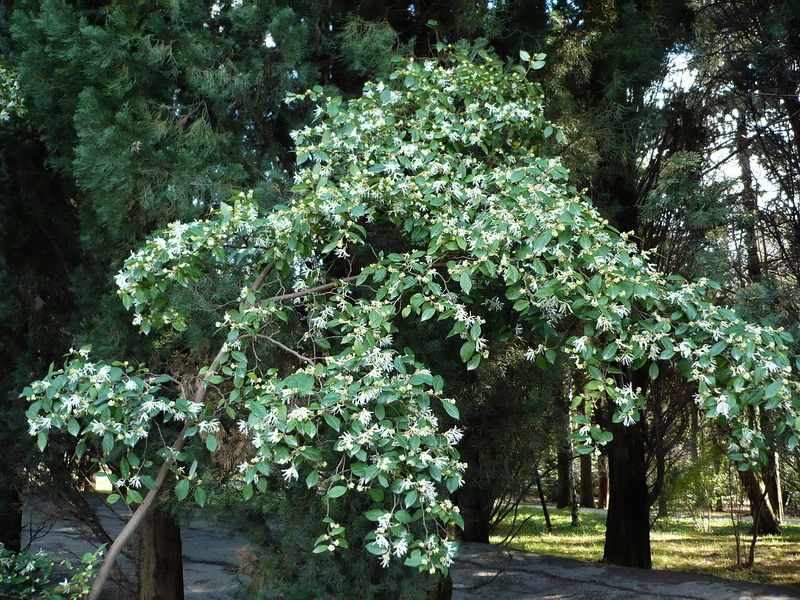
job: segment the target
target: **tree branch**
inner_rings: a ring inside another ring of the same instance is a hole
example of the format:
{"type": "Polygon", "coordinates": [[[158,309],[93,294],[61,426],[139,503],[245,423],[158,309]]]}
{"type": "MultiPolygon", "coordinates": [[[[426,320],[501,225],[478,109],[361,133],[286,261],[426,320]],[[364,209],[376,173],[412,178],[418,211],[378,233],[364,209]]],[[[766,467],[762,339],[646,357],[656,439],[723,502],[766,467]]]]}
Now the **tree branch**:
{"type": "MultiPolygon", "coordinates": [[[[108,550],[98,573],[87,596],[87,600],[99,600],[103,589],[110,576],[115,563],[120,553],[141,525],[154,506],[165,485],[173,464],[188,440],[186,433],[194,425],[193,421],[187,419],[170,450],[170,454],[163,463],[156,478],[156,487],[150,490],[108,550]]],[[[194,402],[198,404],[204,403],[208,390],[208,378],[215,370],[225,352],[224,345],[219,351],[209,367],[208,372],[203,378],[195,394],[194,402]]],[[[276,265],[272,261],[262,271],[250,287],[251,291],[256,291],[276,265]]]]}
{"type": "Polygon", "coordinates": [[[255,334],[255,337],[265,340],[299,359],[299,360],[307,362],[312,365],[316,363],[314,360],[301,354],[271,337],[267,335],[263,334],[255,334]]]}

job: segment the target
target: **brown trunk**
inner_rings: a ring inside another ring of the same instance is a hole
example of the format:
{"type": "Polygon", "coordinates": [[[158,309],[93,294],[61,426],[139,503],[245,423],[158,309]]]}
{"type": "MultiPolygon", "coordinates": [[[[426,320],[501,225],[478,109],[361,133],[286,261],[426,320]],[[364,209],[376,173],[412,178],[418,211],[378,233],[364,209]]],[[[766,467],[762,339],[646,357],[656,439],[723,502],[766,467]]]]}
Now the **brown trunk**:
{"type": "Polygon", "coordinates": [[[691,422],[690,421],[691,434],[688,443],[691,457],[693,461],[699,460],[699,446],[698,446],[700,437],[699,418],[699,411],[697,406],[693,403],[689,406],[691,422]]]}
{"type": "Polygon", "coordinates": [[[750,283],[758,283],[761,279],[761,266],[758,248],[757,226],[758,222],[758,212],[757,193],[753,184],[753,175],[750,160],[749,149],[747,138],[746,124],[744,118],[740,118],[737,124],[736,136],[735,141],[739,166],[741,171],[742,191],[742,204],[744,215],[743,221],[745,238],[745,247],[747,263],[747,273],[750,283]]]}
{"type": "Polygon", "coordinates": [[[595,508],[592,466],[592,454],[586,454],[580,456],[581,484],[581,492],[580,503],[583,508],[595,508]]]}
{"type": "Polygon", "coordinates": [[[4,544],[6,549],[16,552],[20,552],[21,546],[22,520],[22,508],[20,494],[10,477],[2,477],[0,480],[0,543],[4,544]]]}
{"type": "Polygon", "coordinates": [[[777,452],[773,451],[770,456],[770,459],[764,475],[765,483],[769,500],[779,523],[784,522],[784,511],[780,470],[779,456],[777,452]]]}
{"type": "Polygon", "coordinates": [[[771,534],[777,534],[781,533],[781,528],[770,501],[769,496],[765,494],[765,489],[758,477],[751,469],[747,471],[739,471],[740,480],[747,495],[750,503],[750,510],[754,520],[754,530],[758,535],[771,534]]]}
{"type": "Polygon", "coordinates": [[[137,572],[139,579],[139,600],[183,600],[184,596],[183,583],[181,534],[179,525],[174,516],[159,508],[154,508],[144,520],[139,531],[139,542],[137,572]]]}
{"type": "Polygon", "coordinates": [[[461,539],[468,542],[489,543],[490,527],[490,519],[494,501],[493,496],[486,490],[475,484],[467,483],[458,491],[457,502],[464,521],[464,528],[461,539]]]}
{"type": "Polygon", "coordinates": [[[610,494],[603,561],[625,566],[651,569],[651,558],[649,532],[650,526],[647,477],[643,426],[640,422],[627,426],[617,422],[611,425],[613,440],[608,444],[609,458],[610,494]]]}
{"type": "Polygon", "coordinates": [[[603,509],[607,508],[608,504],[609,490],[609,480],[608,457],[606,454],[600,454],[598,461],[598,473],[599,487],[598,508],[603,509]]]}
{"type": "Polygon", "coordinates": [[[538,465],[534,465],[534,472],[538,496],[541,504],[546,525],[547,531],[552,531],[553,529],[546,501],[542,487],[541,480],[538,469],[538,465]]]}
{"type": "Polygon", "coordinates": [[[571,422],[569,410],[566,405],[562,419],[562,435],[557,453],[558,467],[558,487],[557,508],[574,507],[577,502],[577,496],[575,486],[575,477],[573,459],[573,447],[572,442],[569,437],[571,433],[571,422]]]}
{"type": "Polygon", "coordinates": [[[452,577],[449,575],[443,578],[440,578],[434,586],[428,590],[426,600],[451,600],[452,596],[453,586],[452,577]]]}
{"type": "Polygon", "coordinates": [[[561,443],[557,452],[557,462],[558,466],[557,471],[557,487],[556,508],[564,508],[569,506],[571,494],[570,485],[570,477],[571,457],[567,449],[566,443],[561,443]]]}

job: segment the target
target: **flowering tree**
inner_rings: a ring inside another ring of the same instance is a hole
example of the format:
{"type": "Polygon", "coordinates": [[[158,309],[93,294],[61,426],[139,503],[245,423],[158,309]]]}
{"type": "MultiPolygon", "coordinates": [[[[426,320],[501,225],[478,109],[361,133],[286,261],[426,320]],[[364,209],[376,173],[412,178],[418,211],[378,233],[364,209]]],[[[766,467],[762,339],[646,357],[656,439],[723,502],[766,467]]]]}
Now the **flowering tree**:
{"type": "MultiPolygon", "coordinates": [[[[315,124],[295,133],[299,168],[291,203],[264,211],[247,193],[238,195],[198,222],[172,224],[129,258],[117,278],[119,295],[143,333],[167,327],[182,332],[189,318],[170,301],[172,289],[195,285],[204,277],[233,273],[244,281],[217,323],[225,340],[213,361],[194,380],[152,373],[129,364],[99,364],[84,348],[28,389],[30,428],[42,447],[53,429],[65,429],[76,437],[79,454],[89,442],[101,445],[103,456],[122,456],[116,484],[139,509],[110,551],[90,597],[96,597],[110,563],[167,483],[179,500],[206,501],[202,473],[184,450],[189,445],[215,452],[219,428],[236,427],[251,440],[251,454],[239,467],[238,483],[245,499],[266,488],[269,476],[314,488],[323,503],[345,502],[354,493],[368,498],[372,506],[365,515],[376,524],[363,543],[385,566],[396,560],[425,571],[446,573],[457,548],[447,535],[463,521],[447,495],[460,486],[464,467],[455,448],[461,431],[441,427],[437,411],[459,416],[444,380],[417,361],[413,348],[396,348],[393,336],[409,320],[446,322],[461,341],[460,359],[473,370],[499,340],[514,339],[528,347],[526,357],[545,366],[563,352],[585,376],[583,388],[573,399],[575,435],[583,452],[612,438],[593,421],[596,406],[609,401],[615,423],[639,420],[645,396],[624,377],[628,366],[658,377],[660,361],[676,362],[697,388],[696,401],[708,415],[731,425],[731,458],[745,464],[758,464],[764,436],[747,426],[746,407],[758,406],[775,416],[779,431],[795,446],[800,420],[785,332],[749,324],[711,301],[714,285],[706,281],[690,282],[660,274],[626,237],[608,226],[588,200],[567,184],[568,173],[558,160],[541,155],[541,146],[563,137],[543,116],[541,88],[528,78],[544,59],[522,53],[522,64],[507,68],[481,50],[471,54],[445,48],[436,60],[399,59],[391,84],[368,84],[362,97],[347,103],[316,88],[305,95],[318,104],[315,124]],[[159,447],[164,466],[149,478],[142,447],[162,443],[157,431],[176,421],[181,427],[176,440],[159,447]],[[259,360],[263,344],[273,345],[302,365],[288,374],[259,360]]],[[[325,553],[347,545],[346,525],[327,520],[312,551],[325,553]]]]}

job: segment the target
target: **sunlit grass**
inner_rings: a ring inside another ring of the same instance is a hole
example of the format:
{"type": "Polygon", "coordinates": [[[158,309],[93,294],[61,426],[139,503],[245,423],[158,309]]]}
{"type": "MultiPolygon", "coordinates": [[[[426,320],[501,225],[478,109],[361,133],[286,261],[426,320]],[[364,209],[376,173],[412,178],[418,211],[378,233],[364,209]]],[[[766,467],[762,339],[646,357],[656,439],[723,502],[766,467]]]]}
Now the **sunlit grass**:
{"type": "MultiPolygon", "coordinates": [[[[747,570],[736,568],[736,552],[734,528],[730,520],[716,519],[711,521],[710,532],[699,531],[691,518],[671,518],[659,521],[651,534],[653,567],[657,569],[698,573],[762,583],[800,586],[800,525],[785,525],[783,535],[761,537],[758,541],[755,554],[755,567],[747,570]]],[[[571,527],[569,509],[550,510],[554,531],[547,533],[542,512],[536,508],[523,508],[520,512],[520,519],[533,515],[509,546],[536,553],[573,558],[586,561],[598,561],[602,558],[606,515],[594,513],[581,513],[581,527],[571,527]]],[[[491,541],[499,544],[510,530],[507,521],[499,527],[491,541]]],[[[750,538],[745,527],[742,538],[744,559],[748,555],[750,538]]]]}

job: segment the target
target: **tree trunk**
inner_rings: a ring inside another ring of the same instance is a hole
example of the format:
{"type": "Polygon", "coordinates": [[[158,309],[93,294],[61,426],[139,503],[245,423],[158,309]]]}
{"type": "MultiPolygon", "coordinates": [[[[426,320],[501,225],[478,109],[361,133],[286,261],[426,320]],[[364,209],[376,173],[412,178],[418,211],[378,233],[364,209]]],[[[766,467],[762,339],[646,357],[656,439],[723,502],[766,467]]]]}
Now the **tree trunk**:
{"type": "Polygon", "coordinates": [[[538,464],[534,464],[534,474],[536,483],[537,491],[545,520],[546,526],[548,532],[553,530],[548,508],[542,487],[541,480],[538,469],[538,464]]]}
{"type": "Polygon", "coordinates": [[[562,426],[562,437],[560,441],[557,453],[558,469],[558,487],[557,508],[573,507],[577,500],[575,486],[575,478],[573,460],[573,445],[570,438],[571,430],[571,425],[570,412],[567,399],[565,403],[562,426]]]}
{"type": "Polygon", "coordinates": [[[592,454],[586,454],[580,456],[581,484],[581,490],[580,503],[583,508],[595,508],[594,495],[593,475],[592,468],[592,454]]]}
{"type": "Polygon", "coordinates": [[[565,441],[559,445],[557,452],[557,476],[557,487],[556,508],[564,508],[569,506],[571,494],[570,487],[570,478],[571,456],[569,452],[565,441]]]}
{"type": "Polygon", "coordinates": [[[608,456],[605,454],[600,454],[598,458],[598,473],[599,487],[598,508],[603,509],[607,508],[608,504],[609,490],[609,477],[608,456]]]}
{"type": "Polygon", "coordinates": [[[142,523],[139,534],[139,547],[137,569],[139,580],[139,600],[183,600],[184,596],[183,583],[181,534],[179,525],[174,516],[159,508],[154,508],[142,523]]]}
{"type": "Polygon", "coordinates": [[[779,456],[777,452],[773,451],[770,456],[770,459],[764,474],[765,483],[769,500],[774,511],[778,523],[784,522],[784,512],[782,488],[780,469],[779,456]]]}
{"type": "Polygon", "coordinates": [[[649,531],[650,527],[648,493],[643,426],[640,422],[628,426],[618,423],[612,423],[611,430],[614,439],[608,444],[609,456],[610,493],[603,561],[624,566],[643,568],[651,568],[651,559],[649,531]]]}
{"type": "Polygon", "coordinates": [[[750,512],[754,519],[754,532],[760,535],[769,534],[777,534],[781,533],[781,528],[772,506],[768,495],[765,495],[765,489],[755,472],[749,470],[747,471],[738,471],[741,482],[750,502],[750,512]]]}
{"type": "Polygon", "coordinates": [[[453,588],[453,584],[451,576],[448,573],[448,576],[438,579],[436,585],[429,589],[427,595],[426,600],[451,600],[453,588]]]}
{"type": "Polygon", "coordinates": [[[462,535],[463,540],[469,542],[489,543],[491,513],[493,505],[493,497],[488,491],[477,485],[467,483],[458,491],[457,502],[464,521],[464,529],[462,535]]]}
{"type": "MultiPolygon", "coordinates": [[[[567,458],[567,472],[568,502],[571,512],[571,526],[576,527],[580,525],[580,520],[578,512],[578,496],[574,465],[574,452],[572,440],[570,439],[571,429],[571,422],[569,410],[565,411],[564,430],[565,437],[564,442],[565,453],[567,458]]],[[[571,372],[568,371],[568,386],[571,387],[572,383],[571,372]]]]}
{"type": "Polygon", "coordinates": [[[22,504],[20,494],[11,477],[4,474],[0,479],[0,543],[4,544],[6,549],[16,552],[20,552],[21,546],[22,522],[22,504]]]}
{"type": "Polygon", "coordinates": [[[693,403],[689,404],[690,416],[690,428],[691,434],[688,441],[689,451],[690,449],[690,455],[693,461],[699,461],[699,442],[700,438],[699,415],[699,408],[693,403]]]}

